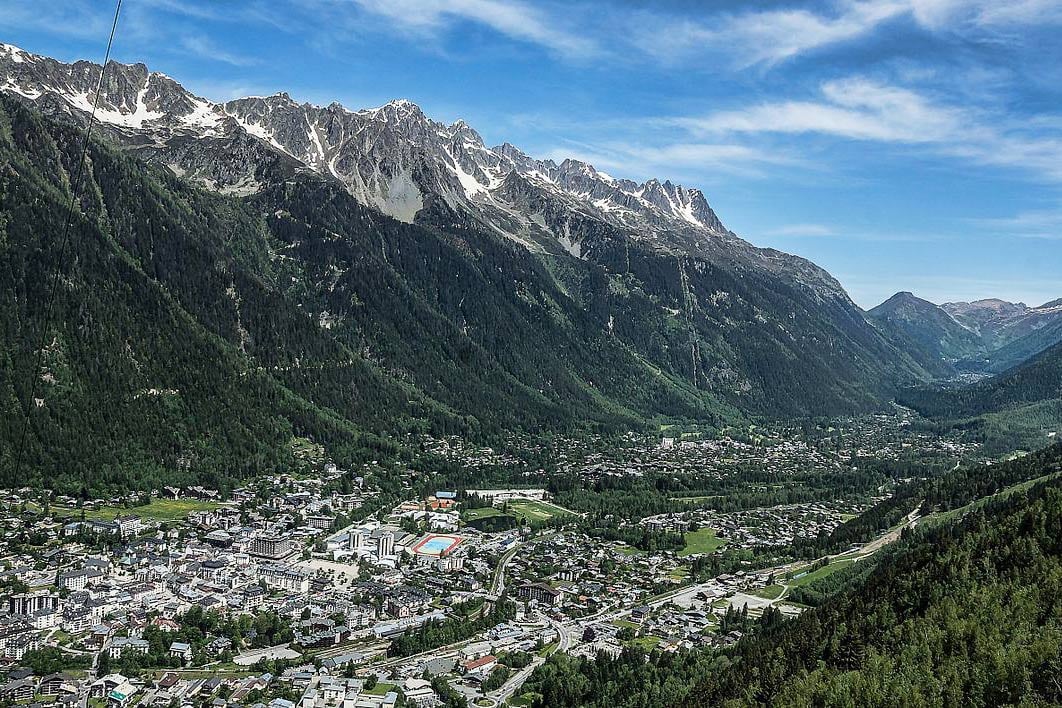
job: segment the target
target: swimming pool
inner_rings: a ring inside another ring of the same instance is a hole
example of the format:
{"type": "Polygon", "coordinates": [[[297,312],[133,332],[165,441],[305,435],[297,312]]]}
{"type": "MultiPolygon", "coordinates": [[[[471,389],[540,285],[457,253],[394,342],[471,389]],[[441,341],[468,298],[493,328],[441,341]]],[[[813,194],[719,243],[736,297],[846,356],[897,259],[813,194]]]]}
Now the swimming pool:
{"type": "Polygon", "coordinates": [[[432,556],[442,556],[447,554],[463,541],[463,538],[458,536],[432,534],[427,536],[417,543],[413,548],[413,552],[421,555],[432,556]]]}

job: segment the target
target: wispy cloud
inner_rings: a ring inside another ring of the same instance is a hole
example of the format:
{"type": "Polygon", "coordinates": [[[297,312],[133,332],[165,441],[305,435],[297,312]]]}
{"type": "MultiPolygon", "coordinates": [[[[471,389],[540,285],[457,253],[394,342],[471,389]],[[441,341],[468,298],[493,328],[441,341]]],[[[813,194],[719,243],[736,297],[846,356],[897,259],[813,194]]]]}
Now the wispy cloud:
{"type": "Polygon", "coordinates": [[[212,61],[217,61],[239,67],[253,66],[261,63],[260,59],[235,53],[218,45],[208,38],[201,35],[189,35],[181,37],[180,44],[183,49],[201,59],[212,61]]]}
{"type": "Polygon", "coordinates": [[[464,21],[484,26],[510,38],[536,44],[563,55],[574,57],[585,57],[599,53],[600,48],[592,34],[575,30],[564,29],[563,17],[520,2],[496,0],[352,0],[362,10],[384,18],[395,27],[418,33],[431,34],[450,30],[455,22],[464,21]]]}
{"type": "Polygon", "coordinates": [[[1062,208],[1041,210],[1023,211],[1009,217],[985,218],[974,219],[970,220],[972,224],[986,231],[1009,237],[1017,237],[1054,240],[1062,238],[1062,208]]]}
{"type": "Polygon", "coordinates": [[[885,85],[859,77],[826,82],[821,87],[822,100],[769,102],[738,110],[717,112],[701,118],[679,118],[675,122],[699,134],[742,133],[823,133],[856,139],[910,142],[930,142],[943,139],[962,125],[961,111],[934,105],[924,97],[912,91],[885,85]]]}
{"type": "Polygon", "coordinates": [[[658,16],[655,22],[647,22],[633,35],[635,43],[648,53],[665,60],[673,60],[704,51],[724,51],[734,56],[738,65],[775,64],[811,50],[855,39],[885,21],[896,17],[909,9],[908,3],[901,0],[875,0],[870,2],[841,2],[833,12],[818,13],[801,8],[760,11],[714,17],[707,21],[693,21],[687,18],[674,19],[658,16]]]}
{"type": "Polygon", "coordinates": [[[672,123],[685,127],[694,135],[719,138],[736,134],[818,134],[847,139],[891,143],[919,144],[944,155],[968,160],[979,164],[1019,168],[1052,181],[1062,181],[1062,133],[1054,128],[1051,121],[1016,121],[967,107],[948,105],[915,91],[878,82],[862,77],[824,82],[817,100],[793,100],[762,103],[742,109],[722,111],[699,117],[672,118],[672,123]]]}
{"type": "Polygon", "coordinates": [[[113,14],[113,6],[106,12],[101,13],[99,8],[84,0],[73,0],[63,3],[42,3],[6,4],[0,5],[0,27],[31,29],[68,37],[83,38],[92,38],[105,37],[110,25],[110,14],[113,14]]]}
{"type": "Polygon", "coordinates": [[[826,225],[814,223],[802,223],[800,224],[792,224],[779,227],[764,232],[765,236],[806,238],[807,237],[827,237],[839,234],[834,228],[826,225]]]}
{"type": "Polygon", "coordinates": [[[667,62],[683,61],[694,55],[719,54],[730,56],[738,67],[776,65],[801,55],[860,39],[890,22],[906,21],[928,32],[991,32],[1011,26],[1056,24],[1062,22],[1062,4],[1054,0],[836,0],[820,8],[796,7],[716,14],[701,19],[657,13],[644,13],[629,25],[628,39],[645,53],[667,62]]]}

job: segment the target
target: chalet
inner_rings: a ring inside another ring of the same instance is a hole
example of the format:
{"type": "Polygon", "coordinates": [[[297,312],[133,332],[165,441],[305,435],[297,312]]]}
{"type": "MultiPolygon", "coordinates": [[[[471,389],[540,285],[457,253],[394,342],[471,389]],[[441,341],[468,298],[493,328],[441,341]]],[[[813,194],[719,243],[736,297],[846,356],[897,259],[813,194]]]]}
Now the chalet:
{"type": "Polygon", "coordinates": [[[35,695],[37,688],[36,680],[32,677],[19,679],[10,681],[0,687],[0,699],[12,703],[28,701],[35,695]]]}

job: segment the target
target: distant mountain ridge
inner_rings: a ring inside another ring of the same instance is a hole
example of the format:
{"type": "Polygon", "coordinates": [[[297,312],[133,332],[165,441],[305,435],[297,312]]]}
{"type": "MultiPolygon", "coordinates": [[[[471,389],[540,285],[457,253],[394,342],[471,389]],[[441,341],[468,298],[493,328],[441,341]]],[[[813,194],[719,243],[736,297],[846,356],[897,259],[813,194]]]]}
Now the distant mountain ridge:
{"type": "Polygon", "coordinates": [[[871,319],[897,331],[907,338],[926,358],[940,361],[942,373],[948,370],[946,364],[980,352],[980,339],[977,334],[959,322],[944,309],[909,292],[899,292],[867,313],[871,319]]]}
{"type": "Polygon", "coordinates": [[[919,355],[937,360],[942,363],[941,373],[971,372],[993,374],[1005,371],[1062,341],[1062,300],[1054,300],[1035,308],[994,298],[968,302],[953,302],[937,305],[906,292],[900,292],[867,312],[871,319],[906,341],[899,343],[919,355]]]}

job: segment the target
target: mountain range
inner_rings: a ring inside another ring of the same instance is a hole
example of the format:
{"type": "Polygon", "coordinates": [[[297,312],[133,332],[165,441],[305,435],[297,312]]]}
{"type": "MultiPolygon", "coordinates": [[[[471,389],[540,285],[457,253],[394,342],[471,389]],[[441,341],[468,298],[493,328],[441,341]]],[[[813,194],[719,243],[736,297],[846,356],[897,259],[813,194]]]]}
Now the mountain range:
{"type": "Polygon", "coordinates": [[[945,376],[960,373],[998,374],[1018,365],[1062,340],[1062,300],[1055,300],[1036,307],[989,298],[972,302],[951,302],[937,305],[907,292],[899,292],[868,312],[868,316],[882,328],[907,341],[903,346],[920,353],[924,361],[930,358],[939,362],[938,373],[945,376]]]}
{"type": "MultiPolygon", "coordinates": [[[[47,275],[54,267],[78,144],[103,68],[89,62],[64,63],[0,44],[0,176],[0,286],[14,306],[4,310],[0,402],[5,411],[4,441],[13,440],[26,410],[31,416],[30,454],[39,469],[60,470],[71,479],[135,473],[146,486],[167,475],[241,475],[290,463],[292,437],[327,440],[341,460],[370,457],[410,430],[488,436],[504,431],[621,430],[675,417],[726,424],[752,418],[847,414],[874,409],[908,387],[948,373],[938,347],[859,309],[829,273],[805,259],[749,244],[727,229],[699,190],[653,179],[642,183],[612,177],[578,160],[536,160],[508,143],[492,148],[466,123],[439,124],[407,100],[365,110],[298,103],[284,93],[213,104],[141,64],[108,64],[95,116],[101,140],[93,142],[54,320],[45,337],[45,372],[33,402],[26,381],[40,336],[47,275]]],[[[945,356],[980,354],[963,333],[945,356]]],[[[977,331],[997,344],[1007,337],[987,318],[977,331]]]]}

